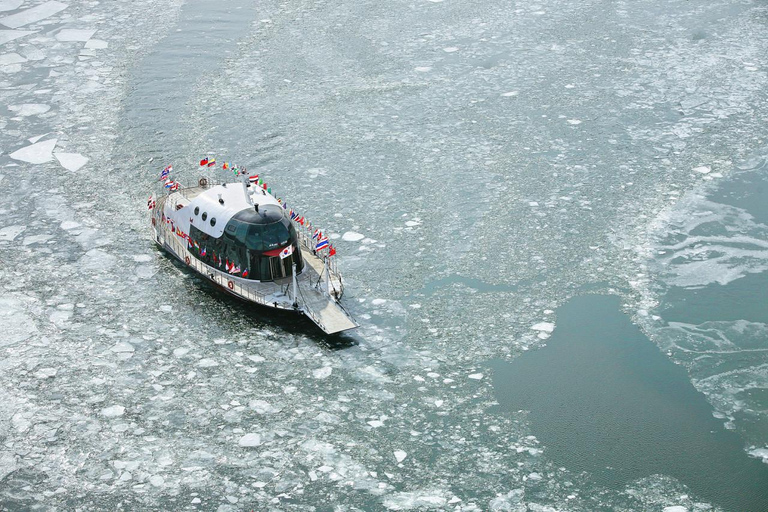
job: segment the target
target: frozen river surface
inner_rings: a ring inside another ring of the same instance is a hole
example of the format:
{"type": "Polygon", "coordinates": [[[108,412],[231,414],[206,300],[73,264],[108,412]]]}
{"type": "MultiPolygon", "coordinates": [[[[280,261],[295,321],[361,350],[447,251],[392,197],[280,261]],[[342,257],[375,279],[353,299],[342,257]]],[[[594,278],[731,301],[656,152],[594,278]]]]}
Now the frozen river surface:
{"type": "Polygon", "coordinates": [[[445,0],[335,2],[0,0],[0,510],[346,510],[651,511],[768,510],[768,10],[763,0],[468,2],[445,0]],[[325,339],[308,321],[251,308],[220,294],[156,251],[149,238],[146,200],[162,167],[172,163],[181,182],[197,180],[197,160],[207,152],[257,171],[291,204],[332,236],[346,280],[346,304],[363,327],[351,335],[325,339]]]}

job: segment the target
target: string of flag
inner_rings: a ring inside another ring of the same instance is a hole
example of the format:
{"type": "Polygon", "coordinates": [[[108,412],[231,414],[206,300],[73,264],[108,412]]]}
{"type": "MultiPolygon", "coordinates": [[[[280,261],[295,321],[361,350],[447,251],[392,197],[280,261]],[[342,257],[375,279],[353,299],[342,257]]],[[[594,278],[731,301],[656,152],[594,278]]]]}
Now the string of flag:
{"type": "MultiPolygon", "coordinates": [[[[291,221],[295,223],[297,227],[305,233],[311,247],[316,253],[329,258],[336,255],[336,250],[325,235],[302,215],[288,207],[287,202],[273,194],[272,189],[258,174],[252,174],[247,179],[250,184],[263,190],[274,197],[287,213],[291,221]],[[324,255],[322,251],[328,251],[324,255]]],[[[173,170],[173,165],[167,165],[160,173],[159,181],[163,182],[164,188],[170,191],[175,191],[182,187],[180,183],[170,178],[170,174],[173,170]]],[[[224,170],[231,170],[236,177],[249,175],[247,169],[225,161],[220,167],[224,170]]],[[[198,162],[201,167],[211,168],[217,166],[215,157],[206,156],[198,162]]],[[[176,234],[186,239],[190,247],[195,246],[199,252],[201,248],[185,234],[179,230],[176,234]]],[[[231,270],[227,264],[227,272],[247,275],[248,269],[242,271],[233,264],[231,270]]],[[[156,203],[152,194],[147,203],[149,210],[154,209],[156,203]]],[[[281,252],[280,257],[285,258],[291,255],[293,250],[290,245],[291,251],[285,255],[281,252]]],[[[203,247],[201,254],[205,255],[206,251],[203,247]]]]}

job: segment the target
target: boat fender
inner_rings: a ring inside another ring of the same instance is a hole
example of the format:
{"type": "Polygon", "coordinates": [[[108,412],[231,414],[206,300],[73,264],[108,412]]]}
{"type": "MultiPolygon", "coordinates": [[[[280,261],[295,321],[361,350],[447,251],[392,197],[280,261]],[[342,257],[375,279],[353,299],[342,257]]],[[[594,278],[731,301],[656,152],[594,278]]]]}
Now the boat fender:
{"type": "Polygon", "coordinates": [[[228,283],[228,288],[231,290],[235,289],[234,288],[234,282],[231,280],[229,280],[228,283]]]}
{"type": "Polygon", "coordinates": [[[190,260],[189,256],[186,256],[185,258],[185,262],[188,266],[190,264],[190,260]]]}

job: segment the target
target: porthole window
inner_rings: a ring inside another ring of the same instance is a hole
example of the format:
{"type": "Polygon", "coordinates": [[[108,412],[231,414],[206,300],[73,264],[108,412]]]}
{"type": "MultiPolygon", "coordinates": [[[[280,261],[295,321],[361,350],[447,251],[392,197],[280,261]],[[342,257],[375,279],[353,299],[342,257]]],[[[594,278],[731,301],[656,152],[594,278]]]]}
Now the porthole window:
{"type": "Polygon", "coordinates": [[[216,219],[215,218],[211,218],[210,223],[211,226],[215,226],[216,222],[216,219]]]}
{"type": "Polygon", "coordinates": [[[202,219],[204,222],[207,218],[207,212],[204,212],[202,215],[202,219]]]}
{"type": "Polygon", "coordinates": [[[194,215],[196,215],[196,217],[199,213],[199,207],[196,207],[194,210],[194,215]]]}

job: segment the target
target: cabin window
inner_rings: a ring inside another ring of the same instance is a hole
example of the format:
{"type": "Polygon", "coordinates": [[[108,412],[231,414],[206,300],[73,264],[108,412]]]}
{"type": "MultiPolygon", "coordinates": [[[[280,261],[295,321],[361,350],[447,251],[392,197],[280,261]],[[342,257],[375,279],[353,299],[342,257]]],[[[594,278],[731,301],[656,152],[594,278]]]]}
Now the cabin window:
{"type": "Polygon", "coordinates": [[[204,222],[207,218],[207,212],[204,212],[202,215],[202,219],[204,222]]]}
{"type": "Polygon", "coordinates": [[[216,219],[215,218],[211,218],[210,223],[211,226],[215,226],[216,222],[216,219]]]}
{"type": "Polygon", "coordinates": [[[195,207],[194,211],[194,215],[197,216],[199,213],[199,207],[195,207]]]}

